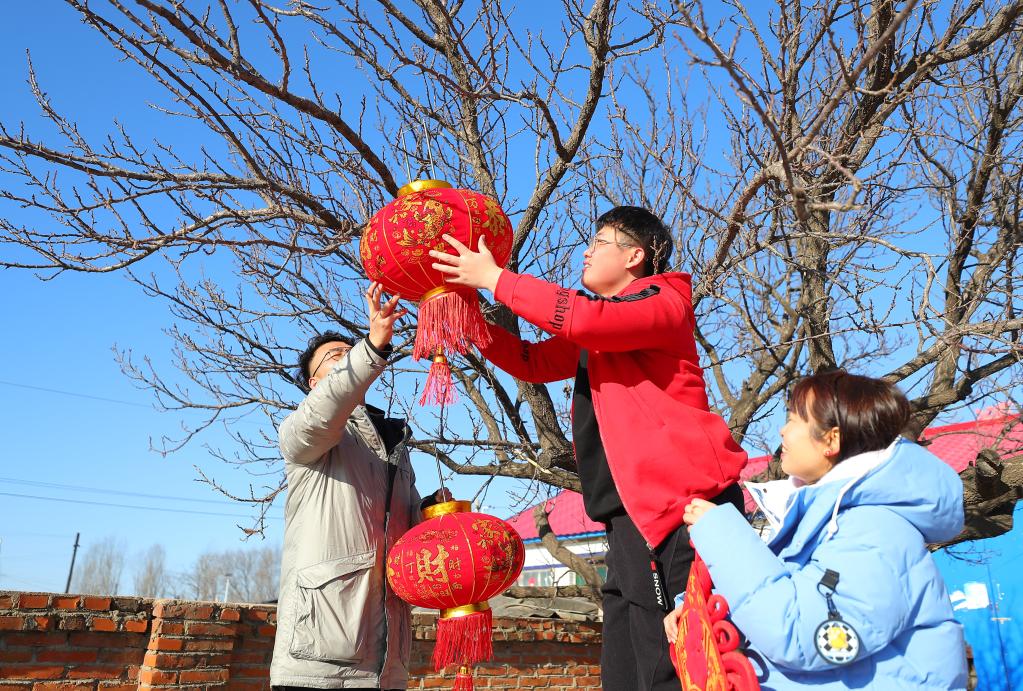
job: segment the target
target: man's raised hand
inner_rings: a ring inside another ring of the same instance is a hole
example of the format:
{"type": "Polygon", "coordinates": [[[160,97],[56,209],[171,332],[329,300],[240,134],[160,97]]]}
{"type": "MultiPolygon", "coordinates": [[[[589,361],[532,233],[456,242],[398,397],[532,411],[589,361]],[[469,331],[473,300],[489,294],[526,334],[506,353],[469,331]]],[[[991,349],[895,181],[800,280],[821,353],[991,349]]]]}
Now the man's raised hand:
{"type": "Polygon", "coordinates": [[[371,344],[379,350],[387,347],[393,337],[394,325],[396,320],[407,314],[407,309],[397,309],[399,297],[394,296],[382,303],[383,289],[380,283],[372,282],[365,294],[367,302],[367,312],[369,319],[369,339],[371,344]]]}

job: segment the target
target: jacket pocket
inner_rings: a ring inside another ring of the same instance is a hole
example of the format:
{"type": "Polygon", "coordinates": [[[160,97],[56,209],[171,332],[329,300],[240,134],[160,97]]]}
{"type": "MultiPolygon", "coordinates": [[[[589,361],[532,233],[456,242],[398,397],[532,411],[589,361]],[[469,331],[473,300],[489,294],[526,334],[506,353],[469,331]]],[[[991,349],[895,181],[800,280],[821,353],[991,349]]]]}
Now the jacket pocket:
{"type": "Polygon", "coordinates": [[[374,617],[365,617],[373,591],[373,567],[375,563],[375,550],[318,563],[298,570],[296,579],[297,613],[290,648],[292,657],[309,660],[350,663],[362,661],[368,652],[367,645],[374,617]]]}

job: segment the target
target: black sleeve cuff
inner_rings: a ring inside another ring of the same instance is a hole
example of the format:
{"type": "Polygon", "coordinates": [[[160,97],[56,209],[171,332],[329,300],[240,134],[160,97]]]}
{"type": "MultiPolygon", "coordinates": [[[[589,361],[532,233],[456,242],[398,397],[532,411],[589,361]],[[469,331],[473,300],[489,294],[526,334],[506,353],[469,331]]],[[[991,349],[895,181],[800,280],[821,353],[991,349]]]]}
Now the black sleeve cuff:
{"type": "Polygon", "coordinates": [[[437,504],[438,502],[436,498],[436,491],[422,499],[420,506],[420,511],[422,511],[429,507],[437,504]]]}
{"type": "Polygon", "coordinates": [[[370,350],[382,359],[388,360],[393,352],[393,346],[389,343],[385,345],[382,349],[378,349],[367,336],[365,340],[370,350]]]}

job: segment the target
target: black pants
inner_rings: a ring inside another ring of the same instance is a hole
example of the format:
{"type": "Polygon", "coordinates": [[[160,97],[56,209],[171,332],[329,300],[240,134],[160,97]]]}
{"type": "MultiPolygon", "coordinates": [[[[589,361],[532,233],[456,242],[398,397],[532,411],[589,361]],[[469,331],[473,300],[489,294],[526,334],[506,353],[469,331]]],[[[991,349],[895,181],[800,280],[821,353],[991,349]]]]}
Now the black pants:
{"type": "MultiPolygon", "coordinates": [[[[644,539],[629,517],[623,515],[612,519],[607,526],[608,551],[606,555],[607,579],[602,589],[604,617],[601,674],[603,691],[678,691],[680,683],[669,656],[669,649],[663,626],[663,619],[673,607],[673,597],[684,590],[694,556],[686,526],[682,525],[654,550],[660,569],[664,606],[658,603],[651,568],[651,556],[644,539]]],[[[743,498],[739,485],[732,485],[713,500],[719,504],[732,503],[742,510],[743,498]]]]}

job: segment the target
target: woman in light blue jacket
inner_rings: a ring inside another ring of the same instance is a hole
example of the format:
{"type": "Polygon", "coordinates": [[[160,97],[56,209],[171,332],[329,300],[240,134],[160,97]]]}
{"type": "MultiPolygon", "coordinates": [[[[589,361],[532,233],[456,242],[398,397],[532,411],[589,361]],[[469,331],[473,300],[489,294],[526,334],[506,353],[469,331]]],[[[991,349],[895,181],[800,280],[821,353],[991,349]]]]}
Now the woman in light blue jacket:
{"type": "MultiPolygon", "coordinates": [[[[966,688],[965,646],[961,627],[954,619],[946,588],[926,544],[952,539],[963,527],[962,481],[951,468],[920,446],[898,436],[909,417],[909,404],[899,390],[883,381],[836,371],[804,378],[791,390],[788,421],[782,429],[782,467],[789,479],[746,485],[767,519],[771,533],[766,545],[734,507],[695,500],[685,510],[692,541],[707,565],[716,590],[730,603],[731,619],[749,640],[749,654],[765,691],[812,687],[822,689],[937,690],[966,688]]],[[[675,642],[681,605],[664,620],[668,639],[675,642]]]]}

